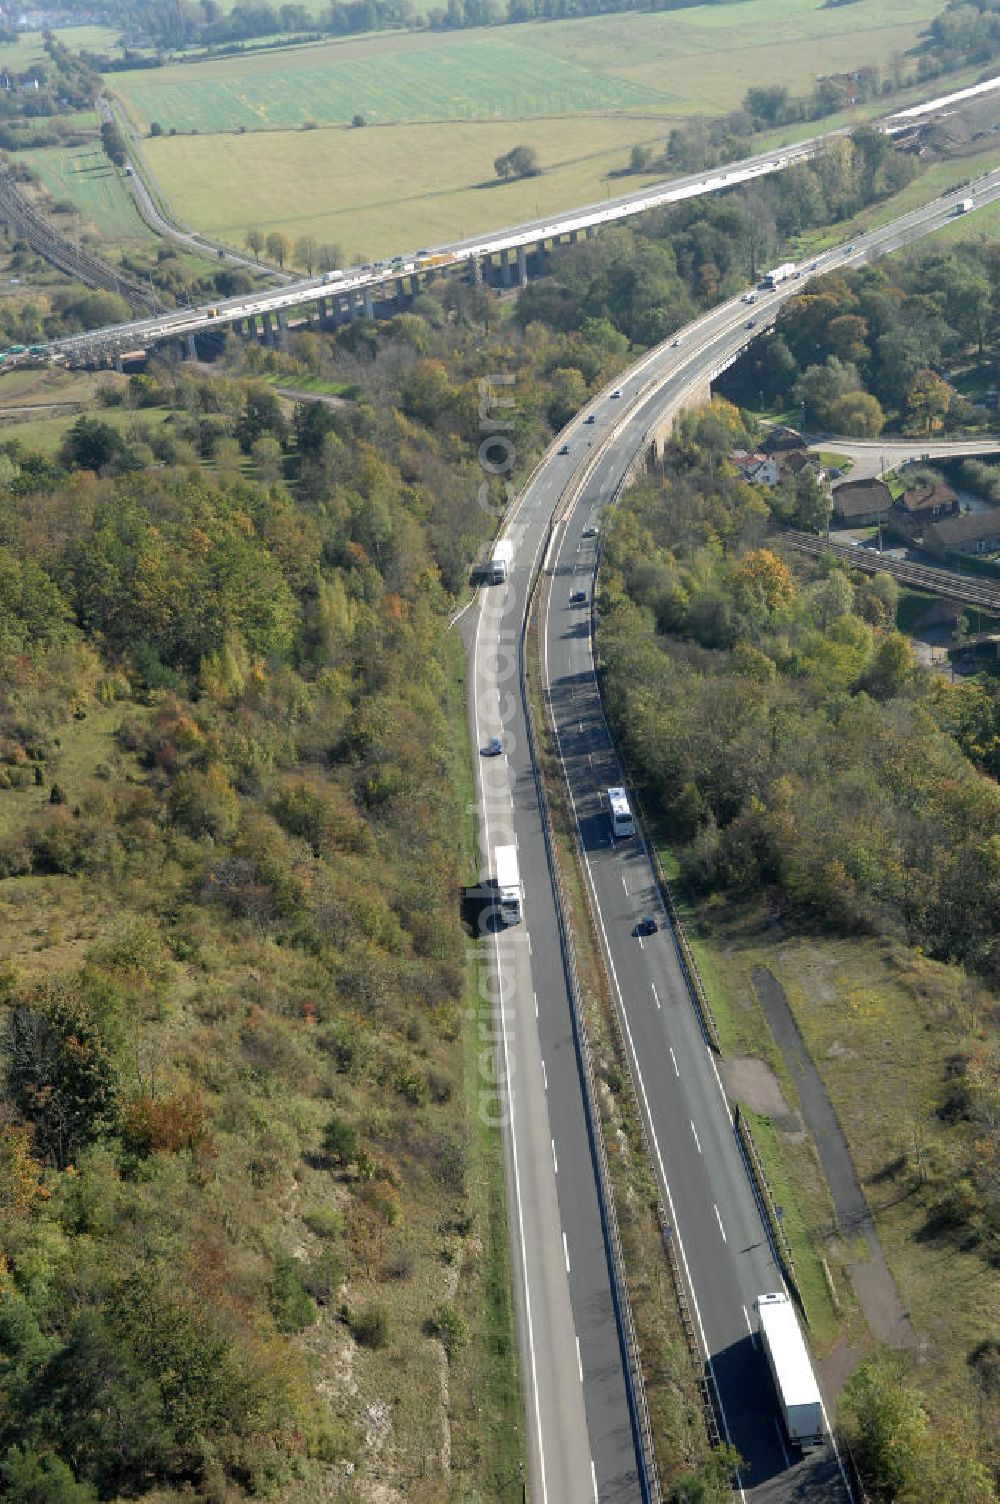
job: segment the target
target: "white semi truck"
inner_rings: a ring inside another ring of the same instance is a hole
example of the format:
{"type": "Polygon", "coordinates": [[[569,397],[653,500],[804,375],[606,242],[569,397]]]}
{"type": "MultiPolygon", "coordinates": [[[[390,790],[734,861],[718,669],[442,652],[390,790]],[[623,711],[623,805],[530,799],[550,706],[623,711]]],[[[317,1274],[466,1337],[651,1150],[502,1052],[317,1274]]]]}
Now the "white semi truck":
{"type": "Polygon", "coordinates": [[[501,918],[506,925],[519,923],[522,918],[522,898],[516,845],[510,844],[495,847],[496,874],[495,881],[501,918]]]}
{"type": "Polygon", "coordinates": [[[507,578],[513,561],[513,542],[509,539],[501,539],[495,545],[491,556],[488,573],[491,583],[503,583],[507,578]]]}
{"type": "Polygon", "coordinates": [[[796,263],[784,263],[765,273],[760,284],[761,288],[765,290],[772,290],[776,288],[794,274],[796,267],[796,263]]]}
{"type": "Polygon", "coordinates": [[[964,198],[958,202],[955,208],[955,214],[960,215],[972,211],[974,206],[974,202],[972,198],[964,198]]]}
{"type": "Polygon", "coordinates": [[[787,1295],[777,1292],[759,1296],[757,1304],[762,1342],[774,1383],[788,1436],[792,1442],[802,1446],[819,1445],[823,1440],[823,1411],[821,1398],[810,1360],[794,1309],[787,1295]]]}

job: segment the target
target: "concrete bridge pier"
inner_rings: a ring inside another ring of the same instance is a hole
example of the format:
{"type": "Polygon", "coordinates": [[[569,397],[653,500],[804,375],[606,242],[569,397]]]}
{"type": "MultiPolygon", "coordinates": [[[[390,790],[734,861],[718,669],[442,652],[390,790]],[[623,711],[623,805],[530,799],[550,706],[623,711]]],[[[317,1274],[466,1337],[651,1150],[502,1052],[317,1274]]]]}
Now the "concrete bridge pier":
{"type": "Polygon", "coordinates": [[[597,234],[597,226],[592,224],[585,227],[585,238],[589,240],[595,238],[597,234]]]}
{"type": "Polygon", "coordinates": [[[512,271],[509,253],[506,249],[500,252],[500,275],[501,285],[506,288],[510,288],[512,281],[512,271]]]}
{"type": "Polygon", "coordinates": [[[522,245],[517,248],[517,280],[518,286],[522,288],[527,286],[528,279],[526,255],[525,247],[522,245]]]}
{"type": "Polygon", "coordinates": [[[366,287],[363,291],[363,304],[364,316],[370,319],[374,319],[374,301],[371,289],[366,287]]]}
{"type": "Polygon", "coordinates": [[[277,347],[282,351],[287,351],[288,347],[288,325],[287,314],[284,309],[278,309],[275,316],[276,327],[276,337],[277,347]]]}
{"type": "Polygon", "coordinates": [[[116,353],[113,358],[114,369],[119,373],[124,374],[124,369],[122,357],[120,353],[116,353]]]}
{"type": "Polygon", "coordinates": [[[471,272],[472,280],[475,285],[481,285],[483,281],[483,271],[482,258],[478,256],[474,256],[469,259],[469,268],[471,272]]]}
{"type": "Polygon", "coordinates": [[[188,358],[193,361],[197,359],[197,349],[195,336],[193,332],[188,332],[186,339],[186,348],[188,358]]]}

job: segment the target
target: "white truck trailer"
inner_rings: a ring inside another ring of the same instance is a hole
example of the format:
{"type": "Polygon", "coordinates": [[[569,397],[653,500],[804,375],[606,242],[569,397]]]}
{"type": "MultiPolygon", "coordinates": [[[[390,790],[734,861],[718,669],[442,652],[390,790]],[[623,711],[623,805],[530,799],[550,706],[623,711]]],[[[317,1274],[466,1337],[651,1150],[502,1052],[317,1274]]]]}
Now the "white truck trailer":
{"type": "Polygon", "coordinates": [[[791,1441],[801,1446],[821,1445],[823,1438],[823,1415],[822,1402],[810,1360],[794,1309],[787,1295],[779,1292],[759,1295],[757,1304],[762,1342],[777,1393],[787,1433],[791,1441]]]}
{"type": "Polygon", "coordinates": [[[507,578],[513,561],[513,542],[509,539],[501,539],[495,544],[491,557],[488,572],[490,583],[503,583],[507,578]]]}
{"type": "Polygon", "coordinates": [[[519,923],[522,918],[522,899],[516,846],[512,844],[495,847],[496,875],[495,879],[498,898],[498,904],[502,920],[507,925],[519,923]]]}
{"type": "Polygon", "coordinates": [[[784,263],[765,273],[760,284],[761,288],[768,290],[775,289],[795,273],[796,263],[784,263]]]}
{"type": "Polygon", "coordinates": [[[967,197],[959,201],[956,206],[954,211],[956,215],[960,215],[972,211],[974,204],[973,199],[967,197]]]}

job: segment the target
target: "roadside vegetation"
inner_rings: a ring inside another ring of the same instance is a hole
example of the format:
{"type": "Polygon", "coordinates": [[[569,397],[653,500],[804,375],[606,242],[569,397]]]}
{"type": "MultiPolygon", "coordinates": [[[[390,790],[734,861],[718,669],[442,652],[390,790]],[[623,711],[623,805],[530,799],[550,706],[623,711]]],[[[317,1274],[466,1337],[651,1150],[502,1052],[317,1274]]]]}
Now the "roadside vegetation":
{"type": "MultiPolygon", "coordinates": [[[[253,378],[160,373],[122,384],[135,413],[168,411],[173,421],[118,429],[95,412],[73,419],[54,458],[9,442],[0,449],[0,873],[0,944],[6,957],[0,1006],[1,1474],[5,1500],[314,1498],[320,1486],[366,1501],[381,1484],[420,1504],[475,1492],[502,1502],[521,1498],[520,1421],[498,1139],[482,1125],[473,986],[458,909],[472,846],[466,811],[469,747],[448,617],[494,520],[477,506],[480,382],[498,369],[518,369],[518,452],[526,466],[548,437],[551,373],[581,341],[509,330],[491,342],[463,310],[426,298],[421,312],[302,345],[337,352],[360,395],[355,404],[285,403],[253,378]]],[[[611,368],[598,351],[593,379],[611,368]]]]}
{"type": "MultiPolygon", "coordinates": [[[[918,669],[895,621],[897,587],[885,576],[856,580],[833,561],[786,558],[768,535],[774,523],[813,505],[812,483],[790,482],[759,492],[741,482],[726,462],[731,449],[755,444],[754,419],[720,400],[680,424],[660,475],[635,485],[604,529],[599,639],[606,705],[657,833],[670,848],[720,1002],[721,1026],[731,1048],[774,1057],[750,981],[755,964],[775,968],[836,1106],[921,1341],[931,1344],[925,1356],[897,1355],[865,1364],[842,1398],[841,1414],[876,1498],[912,1501],[991,1498],[998,1399],[986,1312],[995,1304],[1000,1221],[996,1160],[997,886],[992,869],[1000,821],[993,740],[995,679],[949,684],[918,669]],[[941,1281],[941,1260],[955,1263],[955,1280],[941,1281]]],[[[851,1250],[839,1248],[821,1200],[805,1212],[842,1278],[851,1250]]]]}

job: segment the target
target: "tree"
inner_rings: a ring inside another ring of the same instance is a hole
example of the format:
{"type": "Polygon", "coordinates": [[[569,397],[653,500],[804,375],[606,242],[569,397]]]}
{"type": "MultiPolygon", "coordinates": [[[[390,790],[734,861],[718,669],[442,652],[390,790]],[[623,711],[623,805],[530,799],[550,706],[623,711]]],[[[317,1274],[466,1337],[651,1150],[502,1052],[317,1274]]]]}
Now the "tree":
{"type": "Polygon", "coordinates": [[[318,248],[315,238],[309,235],[305,235],[298,238],[295,243],[294,254],[298,263],[306,268],[308,275],[312,275],[317,262],[318,248]]]}
{"type": "Polygon", "coordinates": [[[881,406],[875,397],[863,391],[853,391],[842,394],[830,403],[827,410],[827,419],[829,426],[834,432],[869,438],[877,437],[882,431],[886,419],[881,406]]]}
{"type": "Polygon", "coordinates": [[[953,391],[949,384],[931,370],[924,368],[915,373],[906,393],[906,409],[911,425],[917,432],[928,433],[934,428],[942,425],[951,406],[953,391]]]}
{"type": "Polygon", "coordinates": [[[260,256],[265,244],[265,239],[261,231],[257,228],[251,226],[246,233],[244,243],[245,247],[250,250],[259,264],[260,256]]]}
{"type": "Polygon", "coordinates": [[[323,1151],[335,1164],[346,1165],[354,1161],[357,1154],[358,1144],[357,1133],[354,1127],[338,1116],[334,1116],[327,1122],[323,1135],[323,1151]]]}
{"type": "Polygon", "coordinates": [[[60,450],[60,459],[67,466],[98,471],[111,462],[121,451],[123,441],[117,430],[101,420],[80,416],[66,435],[60,450]]]}
{"type": "Polygon", "coordinates": [[[266,240],[266,251],[270,259],[277,262],[280,268],[283,269],[286,261],[290,259],[292,254],[292,242],[289,236],[283,231],[273,231],[268,234],[266,240]]]}
{"type": "Polygon", "coordinates": [[[80,1149],[117,1125],[119,1080],[115,1057],[115,1027],[113,999],[102,987],[70,980],[45,984],[15,1003],[8,1020],[5,1043],[7,1063],[6,1090],[18,1110],[33,1125],[36,1151],[63,1168],[80,1149]]]}
{"type": "Polygon", "coordinates": [[[635,145],[631,148],[630,161],[630,172],[639,173],[646,171],[649,167],[652,154],[649,147],[642,145],[635,145]]]}
{"type": "Polygon", "coordinates": [[[340,246],[335,244],[323,244],[318,248],[317,257],[317,269],[323,273],[339,268],[342,263],[342,252],[340,246]]]}
{"type": "Polygon", "coordinates": [[[518,146],[495,159],[494,166],[497,176],[505,180],[537,175],[540,171],[537,151],[531,146],[518,146]]]}
{"type": "Polygon", "coordinates": [[[269,486],[279,481],[282,474],[282,446],[270,433],[264,433],[254,443],[251,450],[262,483],[269,486]]]}
{"type": "Polygon", "coordinates": [[[89,1484],[77,1482],[71,1470],[63,1460],[53,1453],[23,1450],[15,1446],[8,1450],[0,1466],[0,1479],[3,1483],[2,1495],[7,1504],[92,1504],[98,1496],[89,1484]]]}
{"type": "Polygon", "coordinates": [[[850,1416],[865,1480],[880,1498],[892,1500],[911,1488],[919,1476],[920,1458],[928,1423],[920,1392],[907,1382],[901,1362],[882,1358],[863,1364],[848,1381],[841,1398],[850,1416]]]}
{"type": "Polygon", "coordinates": [[[158,137],[163,135],[163,128],[159,121],[153,121],[150,125],[150,137],[158,137]]]}

